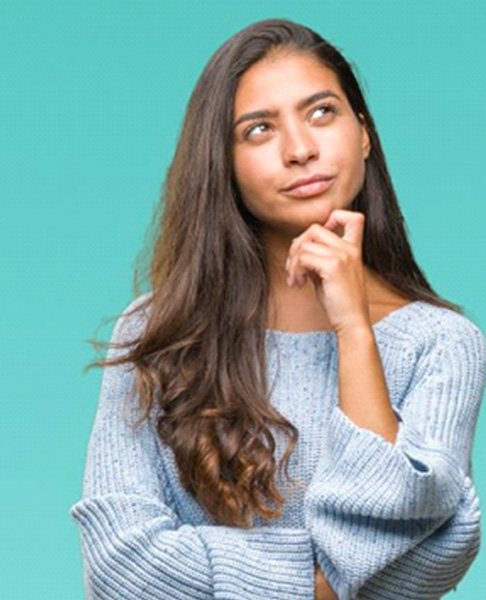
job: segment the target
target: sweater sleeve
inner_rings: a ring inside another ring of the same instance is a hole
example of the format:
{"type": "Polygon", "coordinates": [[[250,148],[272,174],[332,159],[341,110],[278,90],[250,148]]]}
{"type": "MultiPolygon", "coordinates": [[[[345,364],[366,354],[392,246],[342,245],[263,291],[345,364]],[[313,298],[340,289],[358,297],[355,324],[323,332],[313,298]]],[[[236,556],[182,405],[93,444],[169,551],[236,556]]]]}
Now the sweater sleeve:
{"type": "Polygon", "coordinates": [[[398,434],[394,444],[372,431],[358,426],[336,405],[331,409],[326,447],[317,471],[306,493],[304,504],[305,524],[311,533],[317,558],[323,572],[341,600],[355,599],[358,589],[377,573],[404,555],[439,529],[457,510],[470,466],[472,442],[484,388],[486,367],[486,349],[484,336],[479,328],[466,318],[462,317],[445,342],[441,339],[431,342],[415,366],[413,382],[399,409],[394,408],[399,424],[398,434]]]}
{"type": "MultiPolygon", "coordinates": [[[[161,457],[153,428],[147,420],[136,429],[126,422],[123,403],[124,398],[133,404],[136,397],[133,391],[134,372],[125,364],[104,369],[97,412],[89,441],[84,474],[82,498],[71,507],[70,514],[80,527],[84,582],[87,597],[99,599],[150,600],[169,598],[173,600],[203,599],[240,600],[276,599],[283,600],[313,600],[315,559],[309,532],[305,529],[267,527],[248,529],[215,525],[193,525],[182,523],[163,484],[161,457]]],[[[112,341],[119,341],[135,331],[132,326],[123,327],[123,314],[115,326],[112,341]]],[[[108,357],[116,355],[120,351],[109,349],[108,357]]],[[[131,303],[125,312],[134,308],[131,303]]]]}
{"type": "Polygon", "coordinates": [[[453,516],[429,536],[373,576],[359,590],[357,598],[361,600],[375,600],[379,598],[393,598],[393,600],[437,600],[458,586],[479,553],[481,537],[481,515],[480,504],[476,490],[470,477],[466,477],[458,506],[453,516]]]}

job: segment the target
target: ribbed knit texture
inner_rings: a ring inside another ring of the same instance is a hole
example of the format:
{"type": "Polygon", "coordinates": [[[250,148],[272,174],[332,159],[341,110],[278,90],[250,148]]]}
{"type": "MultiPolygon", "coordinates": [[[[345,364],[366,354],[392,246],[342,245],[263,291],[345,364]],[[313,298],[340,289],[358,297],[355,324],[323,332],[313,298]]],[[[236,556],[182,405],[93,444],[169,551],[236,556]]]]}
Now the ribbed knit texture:
{"type": "MultiPolygon", "coordinates": [[[[472,479],[471,459],[472,445],[486,378],[486,341],[483,333],[471,320],[450,310],[417,300],[396,310],[373,326],[392,404],[400,424],[394,445],[369,429],[360,428],[339,408],[337,339],[334,331],[290,332],[266,330],[267,358],[272,404],[299,429],[299,441],[290,459],[289,474],[304,485],[294,488],[283,475],[276,480],[287,501],[281,518],[267,522],[257,517],[252,530],[218,525],[180,484],[173,453],[156,435],[152,420],[132,429],[137,399],[133,390],[134,372],[126,365],[104,369],[97,412],[89,441],[81,499],[69,511],[80,527],[86,599],[127,599],[314,600],[314,570],[316,561],[341,600],[434,600],[456,587],[480,551],[480,504],[472,479]]],[[[138,312],[130,318],[119,317],[111,340],[133,339],[144,323],[138,312]]],[[[287,439],[275,431],[278,460],[285,449],[287,439]]],[[[145,294],[129,304],[125,312],[132,310],[145,294]]],[[[110,349],[109,357],[123,351],[110,349]]]]}

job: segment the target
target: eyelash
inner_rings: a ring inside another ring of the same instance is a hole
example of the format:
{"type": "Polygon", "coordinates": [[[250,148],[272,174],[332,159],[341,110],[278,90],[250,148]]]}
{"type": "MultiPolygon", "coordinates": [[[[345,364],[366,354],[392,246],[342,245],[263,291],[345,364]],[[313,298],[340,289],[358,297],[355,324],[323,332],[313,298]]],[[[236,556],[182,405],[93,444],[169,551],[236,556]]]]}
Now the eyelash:
{"type": "MultiPolygon", "coordinates": [[[[247,139],[252,131],[256,128],[263,125],[268,125],[268,122],[264,121],[259,121],[250,126],[244,133],[243,136],[244,139],[247,139]]],[[[328,112],[332,113],[336,113],[336,108],[333,104],[329,103],[325,103],[319,105],[312,109],[311,113],[319,109],[325,108],[328,112]]]]}

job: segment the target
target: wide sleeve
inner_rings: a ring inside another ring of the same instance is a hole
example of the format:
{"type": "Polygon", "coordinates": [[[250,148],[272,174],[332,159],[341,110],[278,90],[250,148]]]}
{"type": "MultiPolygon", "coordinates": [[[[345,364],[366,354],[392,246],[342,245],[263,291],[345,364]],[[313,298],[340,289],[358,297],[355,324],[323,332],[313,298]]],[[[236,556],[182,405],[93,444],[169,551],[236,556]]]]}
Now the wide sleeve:
{"type": "Polygon", "coordinates": [[[431,341],[414,368],[414,377],[409,391],[395,412],[399,421],[398,434],[394,444],[372,431],[358,426],[336,405],[332,408],[328,424],[327,442],[316,473],[307,490],[304,500],[305,525],[311,533],[317,558],[323,572],[341,600],[355,598],[358,590],[373,576],[433,534],[456,512],[470,467],[472,442],[484,388],[486,368],[486,348],[484,336],[475,324],[463,317],[452,331],[431,341]]]}
{"type": "MultiPolygon", "coordinates": [[[[182,522],[171,501],[169,491],[162,486],[160,449],[155,438],[154,429],[147,420],[136,429],[126,419],[137,398],[133,392],[134,371],[126,364],[104,369],[98,406],[88,445],[81,499],[70,508],[70,513],[80,528],[84,583],[87,597],[106,600],[202,599],[241,600],[275,599],[284,600],[313,600],[315,559],[309,532],[305,529],[285,528],[261,528],[247,529],[215,525],[193,525],[182,522]]],[[[115,326],[112,341],[134,337],[134,328],[123,314],[115,326]]],[[[112,357],[121,351],[109,349],[108,356],[112,357]]],[[[124,313],[134,308],[133,302],[124,313]]]]}
{"type": "Polygon", "coordinates": [[[373,576],[358,591],[358,600],[376,600],[380,598],[393,598],[393,600],[437,600],[456,588],[464,577],[479,553],[481,540],[481,512],[479,498],[471,478],[466,476],[458,506],[452,517],[421,542],[373,576]]]}

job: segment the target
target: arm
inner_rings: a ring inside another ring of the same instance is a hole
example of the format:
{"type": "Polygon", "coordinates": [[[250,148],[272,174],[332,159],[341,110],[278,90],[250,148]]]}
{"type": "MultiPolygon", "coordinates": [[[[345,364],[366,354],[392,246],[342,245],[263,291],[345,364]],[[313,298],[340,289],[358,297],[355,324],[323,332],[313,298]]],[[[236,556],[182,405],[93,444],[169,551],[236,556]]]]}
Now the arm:
{"type": "MultiPolygon", "coordinates": [[[[167,490],[161,482],[163,467],[154,431],[147,422],[137,429],[126,423],[126,417],[134,407],[135,395],[131,392],[135,374],[125,364],[104,369],[97,413],[89,442],[84,478],[82,499],[70,508],[70,513],[80,527],[86,592],[95,599],[152,600],[170,598],[176,600],[202,599],[277,600],[314,600],[314,555],[309,532],[304,529],[282,528],[243,529],[221,526],[182,524],[166,495],[167,490]],[[128,401],[129,410],[125,413],[124,399],[128,401]]],[[[135,334],[122,322],[123,316],[116,324],[112,340],[116,341],[135,334]]]]}
{"type": "Polygon", "coordinates": [[[379,598],[392,596],[394,600],[436,600],[456,588],[467,572],[479,552],[481,536],[481,515],[479,499],[471,479],[466,477],[458,509],[450,519],[422,542],[372,577],[359,591],[358,600],[373,600],[379,598]]]}
{"type": "Polygon", "coordinates": [[[398,430],[398,422],[393,410],[377,345],[371,324],[360,328],[355,326],[352,330],[341,331],[337,336],[339,357],[339,391],[340,407],[349,418],[358,426],[371,430],[393,443],[398,430]]]}
{"type": "MultiPolygon", "coordinates": [[[[400,424],[394,444],[375,431],[358,425],[337,405],[330,411],[328,443],[316,474],[307,491],[304,503],[305,522],[312,535],[318,561],[328,581],[341,600],[356,597],[357,590],[376,574],[427,539],[456,513],[469,469],[471,446],[484,387],[486,364],[486,351],[483,333],[471,322],[464,318],[453,332],[444,331],[435,343],[431,342],[417,363],[414,382],[400,409],[393,409],[400,424]]],[[[364,404],[363,391],[355,398],[364,404]]],[[[463,555],[451,568],[456,567],[464,559],[463,555]]]]}

